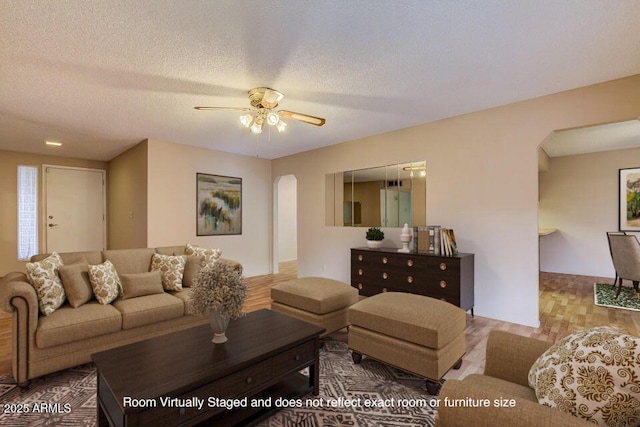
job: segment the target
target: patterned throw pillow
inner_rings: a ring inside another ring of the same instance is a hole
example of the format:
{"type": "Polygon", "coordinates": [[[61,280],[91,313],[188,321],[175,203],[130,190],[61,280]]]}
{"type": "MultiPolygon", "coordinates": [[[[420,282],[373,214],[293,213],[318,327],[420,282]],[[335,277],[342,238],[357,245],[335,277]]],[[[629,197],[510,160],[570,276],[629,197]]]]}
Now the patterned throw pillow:
{"type": "Polygon", "coordinates": [[[560,340],[539,357],[530,370],[528,379],[530,385],[535,391],[540,404],[552,407],[603,426],[640,426],[640,337],[630,336],[615,328],[603,326],[579,331],[560,340]]]}
{"type": "Polygon", "coordinates": [[[221,249],[210,249],[202,248],[188,244],[187,243],[185,250],[185,255],[190,256],[204,256],[206,265],[209,266],[213,265],[220,257],[222,253],[221,249]]]}
{"type": "Polygon", "coordinates": [[[109,304],[117,298],[122,291],[122,286],[115,267],[111,261],[108,260],[103,263],[98,265],[89,265],[89,276],[91,285],[95,296],[99,303],[103,305],[109,304]]]}
{"type": "Polygon", "coordinates": [[[152,258],[151,271],[159,270],[161,274],[163,288],[167,291],[178,291],[182,290],[182,283],[186,261],[186,256],[175,256],[154,254],[152,258]]]}
{"type": "Polygon", "coordinates": [[[63,286],[58,274],[58,269],[63,263],[58,253],[54,252],[49,256],[41,261],[26,264],[26,273],[28,281],[34,288],[36,292],[40,311],[46,316],[51,314],[65,302],[65,294],[63,286]]]}

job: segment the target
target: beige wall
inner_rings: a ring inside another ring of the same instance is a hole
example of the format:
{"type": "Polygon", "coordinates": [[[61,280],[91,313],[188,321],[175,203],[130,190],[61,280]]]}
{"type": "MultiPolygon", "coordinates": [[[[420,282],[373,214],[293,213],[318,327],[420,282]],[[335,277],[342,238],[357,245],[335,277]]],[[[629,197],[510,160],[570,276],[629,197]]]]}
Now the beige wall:
{"type": "Polygon", "coordinates": [[[612,282],[615,274],[612,264],[605,232],[618,230],[618,185],[619,169],[640,166],[640,148],[550,158],[548,171],[540,173],[540,192],[539,215],[540,227],[557,228],[557,232],[540,238],[540,267],[542,271],[606,277],[611,277],[612,282]]]}
{"type": "MultiPolygon", "coordinates": [[[[39,192],[40,210],[42,207],[42,164],[107,170],[107,162],[92,161],[70,158],[4,151],[0,151],[0,277],[11,271],[24,271],[24,262],[17,261],[17,166],[22,165],[40,167],[39,176],[40,194],[39,192]]],[[[44,248],[44,235],[41,222],[39,230],[40,248],[44,248]]],[[[40,215],[42,219],[42,209],[40,215]]]]}
{"type": "MultiPolygon", "coordinates": [[[[383,134],[278,159],[273,161],[273,175],[294,174],[298,181],[299,206],[306,207],[304,216],[298,216],[298,264],[300,276],[323,275],[350,282],[350,261],[349,248],[364,245],[364,231],[358,228],[326,227],[323,208],[325,175],[336,170],[353,170],[404,161],[407,153],[413,158],[425,158],[427,167],[427,216],[429,223],[454,228],[460,251],[475,253],[475,314],[533,326],[538,326],[538,145],[553,130],[631,119],[640,116],[640,75],[627,78],[383,134]]],[[[386,243],[399,247],[399,229],[385,230],[386,243]]]]}
{"type": "Polygon", "coordinates": [[[237,260],[243,264],[245,276],[266,274],[271,271],[272,261],[272,194],[273,182],[271,172],[271,161],[259,158],[237,155],[150,139],[148,143],[148,216],[147,243],[149,247],[176,245],[191,243],[204,247],[219,248],[223,249],[223,257],[237,260]],[[196,176],[197,172],[237,177],[242,178],[242,234],[225,236],[196,236],[196,176]]]}
{"type": "Polygon", "coordinates": [[[109,162],[109,195],[108,212],[109,224],[108,247],[112,249],[137,248],[146,247],[147,243],[147,166],[148,142],[144,141],[116,157],[109,162]]]}

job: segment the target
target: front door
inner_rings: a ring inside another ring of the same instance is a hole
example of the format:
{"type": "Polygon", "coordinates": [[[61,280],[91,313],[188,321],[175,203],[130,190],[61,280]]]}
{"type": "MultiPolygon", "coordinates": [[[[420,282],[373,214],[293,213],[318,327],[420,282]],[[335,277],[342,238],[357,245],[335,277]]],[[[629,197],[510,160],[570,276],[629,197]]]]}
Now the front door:
{"type": "Polygon", "coordinates": [[[105,171],[101,170],[70,168],[44,165],[45,185],[45,214],[46,252],[63,252],[98,251],[106,249],[105,240],[105,171]]]}

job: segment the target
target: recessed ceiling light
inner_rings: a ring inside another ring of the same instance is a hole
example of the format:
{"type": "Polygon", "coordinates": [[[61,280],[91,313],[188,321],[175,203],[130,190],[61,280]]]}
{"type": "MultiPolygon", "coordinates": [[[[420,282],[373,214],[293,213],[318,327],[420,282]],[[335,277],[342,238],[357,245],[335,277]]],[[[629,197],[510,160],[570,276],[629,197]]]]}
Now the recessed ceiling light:
{"type": "Polygon", "coordinates": [[[62,146],[62,143],[58,142],[50,141],[45,141],[46,145],[55,146],[62,146]]]}

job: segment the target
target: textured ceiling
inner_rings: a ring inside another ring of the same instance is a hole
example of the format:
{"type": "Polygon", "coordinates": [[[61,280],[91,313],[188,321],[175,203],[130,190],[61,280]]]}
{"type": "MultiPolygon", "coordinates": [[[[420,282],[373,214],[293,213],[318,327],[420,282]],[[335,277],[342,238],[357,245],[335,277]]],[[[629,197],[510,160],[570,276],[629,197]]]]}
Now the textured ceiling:
{"type": "Polygon", "coordinates": [[[631,0],[431,1],[421,0],[277,1],[131,0],[125,1],[4,0],[0,1],[0,149],[108,160],[147,137],[253,156],[275,158],[328,145],[640,73],[640,2],[631,0]],[[285,134],[265,132],[256,137],[240,126],[237,112],[196,112],[194,105],[248,106],[246,91],[255,86],[269,86],[286,94],[279,107],[327,118],[324,128],[291,122],[285,134]],[[58,149],[44,147],[45,138],[65,143],[58,149]]]}

